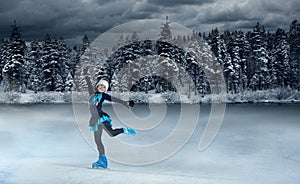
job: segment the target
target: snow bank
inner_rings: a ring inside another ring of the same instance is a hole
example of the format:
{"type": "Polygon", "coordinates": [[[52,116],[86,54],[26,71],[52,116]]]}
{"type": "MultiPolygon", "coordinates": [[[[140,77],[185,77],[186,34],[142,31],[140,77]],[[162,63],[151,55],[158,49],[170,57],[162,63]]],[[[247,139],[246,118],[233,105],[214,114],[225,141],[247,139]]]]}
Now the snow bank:
{"type": "Polygon", "coordinates": [[[0,93],[0,103],[6,103],[10,104],[14,103],[18,104],[37,103],[70,103],[72,102],[72,98],[71,93],[53,92],[41,92],[35,93],[28,91],[30,92],[24,93],[8,92],[0,93]]]}
{"type": "MultiPolygon", "coordinates": [[[[175,92],[166,92],[157,94],[155,93],[133,92],[114,93],[110,92],[109,93],[114,96],[118,97],[124,100],[133,100],[137,103],[187,103],[192,104],[197,103],[201,103],[205,104],[214,102],[215,103],[221,102],[232,103],[300,103],[300,92],[297,90],[287,89],[283,89],[279,88],[277,89],[268,90],[252,91],[245,91],[241,93],[235,94],[227,94],[226,96],[209,94],[210,95],[181,95],[175,92]]],[[[0,103],[14,104],[39,103],[86,103],[89,97],[87,92],[74,92],[73,93],[67,92],[64,93],[60,92],[40,92],[36,93],[29,91],[26,93],[4,92],[0,93],[0,103]]]]}
{"type": "Polygon", "coordinates": [[[300,92],[297,90],[288,89],[284,88],[278,88],[276,89],[267,90],[251,91],[246,91],[239,94],[228,94],[227,97],[227,102],[230,103],[299,103],[300,101],[300,92]]]}

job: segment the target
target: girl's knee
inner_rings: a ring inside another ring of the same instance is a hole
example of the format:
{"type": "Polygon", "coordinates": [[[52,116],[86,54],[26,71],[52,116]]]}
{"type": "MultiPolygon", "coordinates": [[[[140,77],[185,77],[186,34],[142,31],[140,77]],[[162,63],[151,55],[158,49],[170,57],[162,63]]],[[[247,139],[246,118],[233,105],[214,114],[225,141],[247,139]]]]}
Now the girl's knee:
{"type": "Polygon", "coordinates": [[[114,137],[118,134],[111,132],[110,132],[107,134],[111,137],[114,137]]]}

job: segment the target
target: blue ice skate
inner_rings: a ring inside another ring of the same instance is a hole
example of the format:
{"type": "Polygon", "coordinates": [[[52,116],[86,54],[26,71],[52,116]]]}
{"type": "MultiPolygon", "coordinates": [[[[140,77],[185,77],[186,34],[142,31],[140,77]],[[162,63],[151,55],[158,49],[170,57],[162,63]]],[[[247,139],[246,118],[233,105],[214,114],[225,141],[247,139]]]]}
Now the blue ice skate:
{"type": "Polygon", "coordinates": [[[106,156],[104,154],[100,154],[102,155],[99,155],[99,157],[98,161],[97,161],[92,164],[92,168],[97,168],[95,169],[102,168],[106,169],[108,166],[108,164],[106,156]]]}
{"type": "Polygon", "coordinates": [[[137,131],[131,128],[123,128],[124,134],[133,135],[133,136],[137,134],[137,131]]]}

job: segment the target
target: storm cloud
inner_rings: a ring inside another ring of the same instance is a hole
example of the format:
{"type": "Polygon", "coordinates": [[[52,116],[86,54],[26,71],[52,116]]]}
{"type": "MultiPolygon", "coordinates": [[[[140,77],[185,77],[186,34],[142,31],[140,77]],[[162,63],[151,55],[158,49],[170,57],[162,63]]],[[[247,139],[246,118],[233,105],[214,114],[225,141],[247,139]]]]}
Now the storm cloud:
{"type": "Polygon", "coordinates": [[[114,0],[110,1],[104,0],[76,0],[72,1],[34,0],[2,0],[0,3],[0,38],[9,37],[10,31],[10,26],[14,20],[22,27],[24,40],[41,39],[48,33],[56,37],[63,37],[70,40],[80,39],[84,34],[88,34],[92,39],[113,27],[133,20],[150,19],[164,19],[167,15],[171,21],[185,26],[191,29],[202,32],[207,32],[211,29],[217,27],[221,30],[250,29],[258,22],[265,25],[266,29],[272,31],[279,27],[287,29],[293,19],[299,19],[300,11],[300,2],[297,0],[288,0],[284,1],[280,0],[202,0],[141,0],[137,1],[131,0],[114,0]]]}

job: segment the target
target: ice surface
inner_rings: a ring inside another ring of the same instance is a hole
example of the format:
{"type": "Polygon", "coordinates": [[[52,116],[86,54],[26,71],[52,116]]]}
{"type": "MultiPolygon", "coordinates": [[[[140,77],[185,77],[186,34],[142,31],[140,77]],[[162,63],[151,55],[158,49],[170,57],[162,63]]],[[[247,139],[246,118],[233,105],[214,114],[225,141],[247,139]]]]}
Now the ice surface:
{"type": "MultiPolygon", "coordinates": [[[[74,184],[79,183],[121,183],[125,182],[134,184],[149,183],[204,183],[225,184],[246,183],[280,184],[285,183],[294,184],[299,183],[300,179],[299,173],[300,169],[300,120],[300,104],[287,104],[283,105],[273,104],[266,105],[256,104],[235,104],[227,105],[225,117],[219,133],[212,144],[203,152],[198,152],[198,145],[210,111],[210,105],[201,106],[200,119],[196,130],[190,140],[182,149],[169,159],[153,164],[145,166],[133,166],[120,164],[110,161],[109,166],[112,170],[94,170],[89,168],[92,162],[96,160],[97,154],[84,140],[75,122],[72,106],[67,104],[54,105],[0,105],[0,183],[9,184],[23,183],[34,184],[70,183],[74,184]]],[[[138,137],[118,136],[122,140],[140,144],[159,140],[175,127],[172,121],[177,118],[179,105],[168,105],[167,115],[164,124],[148,132],[139,132],[138,137]]],[[[150,111],[146,105],[136,105],[133,110],[137,115],[146,116],[150,111]]],[[[111,106],[106,106],[107,111],[111,114],[115,126],[120,126],[117,119],[112,112],[111,106]]]]}

